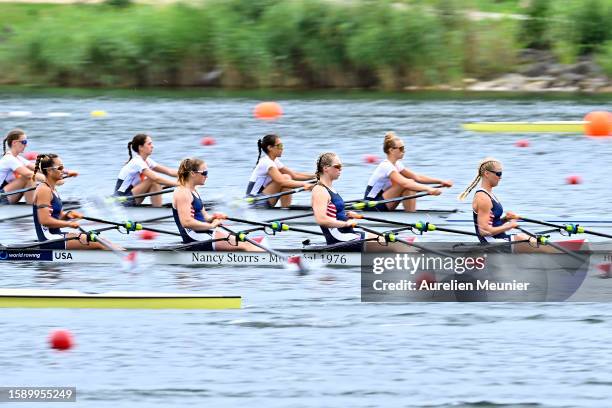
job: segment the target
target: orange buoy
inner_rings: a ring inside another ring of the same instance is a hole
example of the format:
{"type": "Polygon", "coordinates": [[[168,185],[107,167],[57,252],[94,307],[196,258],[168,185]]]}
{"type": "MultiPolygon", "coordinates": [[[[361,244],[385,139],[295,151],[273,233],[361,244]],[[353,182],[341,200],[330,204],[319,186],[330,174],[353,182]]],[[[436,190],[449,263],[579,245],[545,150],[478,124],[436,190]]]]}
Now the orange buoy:
{"type": "Polygon", "coordinates": [[[596,137],[608,136],[612,135],[612,113],[603,111],[595,111],[587,114],[584,119],[587,123],[584,125],[585,129],[585,134],[589,136],[596,137]]]}
{"type": "Polygon", "coordinates": [[[281,107],[279,103],[273,102],[263,102],[256,105],[254,109],[254,114],[255,118],[262,120],[274,120],[282,116],[283,112],[281,107]]]}

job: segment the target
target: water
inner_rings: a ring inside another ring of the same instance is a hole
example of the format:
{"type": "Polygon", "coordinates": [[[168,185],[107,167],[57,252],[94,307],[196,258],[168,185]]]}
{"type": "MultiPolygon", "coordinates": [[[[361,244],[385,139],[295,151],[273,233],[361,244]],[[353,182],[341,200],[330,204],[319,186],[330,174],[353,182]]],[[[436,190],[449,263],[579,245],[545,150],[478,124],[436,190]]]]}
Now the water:
{"type": "MultiPolygon", "coordinates": [[[[4,287],[66,288],[83,290],[184,291],[243,295],[242,311],[197,311],[3,310],[0,320],[0,385],[76,386],[81,406],[174,406],[192,404],[231,406],[247,403],[270,407],[343,406],[504,406],[609,406],[607,368],[612,361],[607,352],[612,325],[607,304],[360,304],[358,269],[317,269],[308,277],[297,277],[287,270],[268,268],[225,268],[149,267],[127,272],[113,266],[18,266],[2,264],[4,287]],[[78,346],[66,353],[48,350],[47,334],[58,326],[72,330],[78,346]]],[[[440,197],[423,199],[419,206],[469,209],[469,203],[457,203],[456,196],[470,183],[480,158],[492,154],[504,163],[504,177],[497,193],[507,208],[526,214],[609,215],[611,142],[572,135],[494,135],[463,132],[459,125],[466,121],[579,120],[586,112],[609,108],[609,99],[533,99],[399,98],[373,99],[377,96],[343,98],[336,95],[280,97],[286,115],[278,122],[255,122],[251,112],[259,97],[231,95],[201,98],[193,94],[25,94],[0,94],[1,112],[32,111],[28,118],[0,117],[1,133],[18,126],[27,130],[32,151],[59,153],[67,167],[76,169],[82,174],[60,189],[63,197],[111,193],[118,170],[127,158],[126,144],[136,132],[147,131],[154,137],[156,161],[174,167],[182,158],[195,155],[208,161],[210,177],[203,192],[207,198],[240,197],[256,158],[256,139],[269,132],[279,132],[286,147],[282,160],[292,168],[312,172],[317,154],[327,150],[338,152],[346,166],[336,188],[347,198],[359,197],[373,168],[362,163],[363,154],[382,154],[382,136],[386,130],[395,130],[407,144],[406,164],[416,171],[455,180],[455,187],[440,197]],[[578,173],[585,183],[565,186],[564,177],[578,173]],[[210,148],[198,145],[203,136],[214,136],[218,144],[210,148]],[[107,118],[92,119],[88,112],[102,109],[110,113],[107,118]],[[514,148],[516,139],[529,137],[531,148],[514,148]],[[68,117],[45,117],[48,112],[70,112],[68,117]]],[[[0,243],[31,240],[33,231],[27,223],[0,224],[0,243]]]]}

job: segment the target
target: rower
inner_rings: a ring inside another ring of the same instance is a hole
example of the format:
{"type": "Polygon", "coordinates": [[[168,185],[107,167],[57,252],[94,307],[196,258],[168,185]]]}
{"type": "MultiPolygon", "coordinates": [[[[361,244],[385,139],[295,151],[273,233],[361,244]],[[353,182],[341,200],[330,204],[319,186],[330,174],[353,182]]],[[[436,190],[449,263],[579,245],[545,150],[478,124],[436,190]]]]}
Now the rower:
{"type": "Polygon", "coordinates": [[[476,191],[472,202],[474,227],[479,240],[483,245],[497,242],[528,241],[509,246],[505,251],[510,252],[556,252],[553,248],[544,246],[537,248],[536,242],[534,238],[522,233],[514,234],[508,234],[507,232],[518,227],[517,215],[511,211],[507,211],[504,217],[502,204],[492,191],[501,181],[503,169],[500,161],[489,157],[479,163],[477,174],[473,181],[459,197],[460,200],[464,200],[480,181],[480,187],[476,191]]]}
{"type": "Polygon", "coordinates": [[[227,217],[224,213],[207,214],[203,202],[196,188],[205,184],[208,176],[208,169],[206,163],[202,160],[194,158],[187,158],[181,162],[178,171],[178,178],[179,186],[174,190],[172,212],[175,221],[184,243],[191,243],[200,241],[202,242],[189,248],[195,251],[252,251],[261,252],[260,248],[248,242],[236,242],[236,237],[218,228],[227,217]]]}
{"type": "MultiPolygon", "coordinates": [[[[162,186],[178,186],[177,182],[161,176],[157,173],[161,173],[173,177],[177,177],[177,171],[173,169],[157,163],[151,157],[154,147],[153,142],[151,137],[145,134],[137,134],[127,145],[128,149],[129,159],[119,172],[118,179],[116,183],[114,196],[125,196],[129,197],[134,195],[158,192],[162,190],[162,186]],[[138,153],[133,157],[132,152],[138,153]]],[[[162,195],[151,195],[150,199],[153,207],[161,207],[163,200],[162,195]]],[[[139,197],[137,198],[131,198],[123,203],[127,206],[134,206],[142,203],[145,197],[139,197]]]]}
{"type": "Polygon", "coordinates": [[[338,156],[331,151],[320,155],[317,161],[316,177],[318,181],[312,190],[312,205],[315,221],[320,227],[326,239],[326,244],[337,246],[337,251],[348,252],[395,252],[400,250],[396,243],[391,243],[383,246],[376,241],[376,237],[372,234],[363,232],[357,232],[353,229],[358,225],[357,219],[361,217],[358,213],[345,210],[345,203],[341,196],[333,188],[333,182],[340,177],[343,166],[338,156]],[[356,242],[349,244],[350,240],[356,242]]]}
{"type": "MultiPolygon", "coordinates": [[[[256,165],[251,175],[247,188],[246,195],[249,197],[254,197],[288,191],[294,188],[302,187],[307,191],[312,189],[314,185],[306,181],[316,178],[314,174],[295,172],[283,164],[279,159],[282,155],[284,146],[279,136],[274,134],[269,134],[258,140],[258,157],[256,165]],[[264,154],[262,158],[262,151],[264,154]]],[[[271,208],[275,206],[279,199],[279,197],[274,197],[266,200],[256,201],[255,206],[260,207],[271,208]]],[[[290,207],[293,195],[289,194],[280,197],[281,204],[281,207],[290,207]]]]}
{"type": "MultiPolygon", "coordinates": [[[[80,228],[76,219],[82,218],[81,214],[74,211],[62,211],[63,204],[55,188],[59,181],[63,179],[64,166],[60,158],[54,154],[42,154],[37,157],[32,181],[39,172],[45,177],[45,181],[38,185],[34,193],[33,202],[33,220],[38,239],[41,243],[40,248],[45,249],[108,249],[99,243],[90,241],[91,237],[83,233],[64,233],[60,228],[66,227],[76,229],[80,228]],[[45,241],[53,240],[65,238],[65,241],[49,243],[45,244],[45,241]]],[[[119,246],[114,248],[121,249],[119,246]]]]}
{"type": "MultiPolygon", "coordinates": [[[[20,201],[23,196],[27,204],[33,203],[34,188],[36,181],[44,181],[44,175],[38,174],[35,179],[32,178],[35,168],[34,164],[22,156],[26,148],[28,141],[26,133],[20,129],[14,129],[8,132],[2,143],[3,149],[3,156],[0,160],[0,193],[7,193],[18,190],[32,188],[32,190],[0,197],[0,204],[14,204],[20,201]]],[[[65,170],[64,177],[73,177],[78,175],[77,172],[65,170]]]]}
{"type": "MultiPolygon", "coordinates": [[[[441,189],[433,188],[424,184],[440,184],[445,187],[450,187],[454,184],[449,180],[444,180],[416,173],[404,166],[402,162],[405,152],[405,146],[402,140],[393,132],[387,132],[384,137],[383,150],[386,154],[387,158],[378,165],[369,179],[364,195],[364,199],[378,201],[413,195],[418,191],[423,191],[433,195],[441,195],[441,189]]],[[[391,211],[397,208],[399,201],[380,203],[374,207],[367,210],[375,211],[391,211]]],[[[416,209],[416,199],[402,200],[404,211],[413,213],[416,209]]]]}

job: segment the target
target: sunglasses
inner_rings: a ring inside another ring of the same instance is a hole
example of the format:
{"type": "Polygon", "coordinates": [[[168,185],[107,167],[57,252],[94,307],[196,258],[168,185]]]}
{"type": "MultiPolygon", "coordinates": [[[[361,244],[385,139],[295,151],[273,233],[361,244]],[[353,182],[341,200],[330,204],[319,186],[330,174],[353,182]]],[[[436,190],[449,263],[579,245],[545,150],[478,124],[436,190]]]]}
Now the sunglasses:
{"type": "Polygon", "coordinates": [[[332,167],[336,169],[341,170],[343,166],[342,164],[337,164],[329,166],[332,167]]]}
{"type": "Polygon", "coordinates": [[[47,167],[44,169],[51,169],[60,171],[60,172],[64,170],[64,166],[62,164],[61,166],[57,166],[47,167]]]}
{"type": "Polygon", "coordinates": [[[397,149],[401,151],[401,152],[405,152],[405,146],[401,146],[397,147],[393,147],[393,149],[397,149]]]}
{"type": "Polygon", "coordinates": [[[19,142],[23,145],[27,145],[28,142],[27,139],[25,140],[21,140],[17,142],[19,142]]]}
{"type": "Polygon", "coordinates": [[[276,147],[280,149],[283,149],[284,147],[283,143],[280,143],[275,145],[272,147],[276,147]]]}
{"type": "Polygon", "coordinates": [[[491,173],[492,173],[501,178],[502,176],[502,171],[495,171],[487,170],[491,173]]]}
{"type": "Polygon", "coordinates": [[[199,171],[195,171],[193,172],[201,175],[205,177],[209,176],[208,175],[208,170],[204,170],[200,172],[199,171]]]}

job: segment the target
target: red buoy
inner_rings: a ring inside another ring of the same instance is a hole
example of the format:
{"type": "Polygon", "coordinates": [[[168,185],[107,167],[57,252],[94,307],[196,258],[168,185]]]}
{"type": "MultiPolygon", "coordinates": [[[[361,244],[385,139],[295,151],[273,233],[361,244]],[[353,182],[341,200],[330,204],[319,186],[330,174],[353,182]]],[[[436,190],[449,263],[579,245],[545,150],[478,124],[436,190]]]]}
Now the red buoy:
{"type": "Polygon", "coordinates": [[[372,154],[367,154],[363,156],[363,159],[364,163],[369,164],[377,164],[380,162],[380,158],[376,155],[372,154]]]}
{"type": "Polygon", "coordinates": [[[56,330],[52,332],[49,338],[49,343],[53,349],[62,350],[68,350],[73,346],[74,342],[72,336],[70,332],[66,330],[60,329],[61,330],[56,330]]]}
{"type": "Polygon", "coordinates": [[[203,146],[212,146],[216,144],[216,140],[212,137],[208,136],[201,138],[200,144],[203,146]]]}
{"type": "Polygon", "coordinates": [[[530,144],[529,140],[525,139],[522,139],[515,142],[515,146],[521,148],[525,148],[530,146],[530,144]]]}
{"type": "Polygon", "coordinates": [[[143,240],[153,240],[157,238],[158,234],[157,232],[147,230],[143,230],[139,232],[139,238],[143,240]]]}
{"type": "Polygon", "coordinates": [[[580,176],[576,175],[571,175],[566,177],[566,183],[570,185],[575,185],[580,184],[582,183],[582,179],[580,176]]]}

